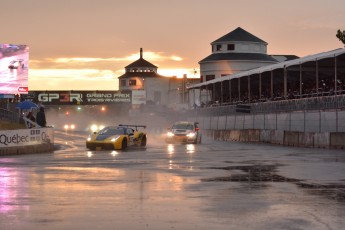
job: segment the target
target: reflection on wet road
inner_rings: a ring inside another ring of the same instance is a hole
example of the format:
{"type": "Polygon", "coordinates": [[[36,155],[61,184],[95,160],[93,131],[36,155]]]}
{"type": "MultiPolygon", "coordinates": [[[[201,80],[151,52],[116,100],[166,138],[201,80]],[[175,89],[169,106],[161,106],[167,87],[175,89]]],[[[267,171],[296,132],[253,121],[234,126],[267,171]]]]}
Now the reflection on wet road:
{"type": "Polygon", "coordinates": [[[158,137],[149,139],[146,149],[129,149],[125,151],[88,151],[85,147],[86,134],[57,132],[54,137],[58,149],[53,153],[0,157],[0,229],[195,229],[342,229],[345,223],[345,205],[344,194],[345,174],[345,151],[293,148],[277,146],[205,141],[202,145],[176,145],[166,144],[158,137]]]}

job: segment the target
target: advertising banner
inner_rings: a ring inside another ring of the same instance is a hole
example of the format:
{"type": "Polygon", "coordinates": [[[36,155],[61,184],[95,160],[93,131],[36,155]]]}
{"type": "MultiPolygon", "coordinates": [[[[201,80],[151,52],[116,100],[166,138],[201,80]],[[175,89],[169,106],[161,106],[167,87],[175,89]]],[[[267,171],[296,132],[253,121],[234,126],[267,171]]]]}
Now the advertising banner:
{"type": "Polygon", "coordinates": [[[132,93],[132,103],[133,105],[137,105],[146,104],[146,91],[144,90],[133,90],[132,93]]]}
{"type": "Polygon", "coordinates": [[[51,128],[41,128],[39,129],[31,129],[9,130],[4,130],[0,131],[0,148],[5,147],[25,146],[30,145],[34,145],[48,143],[53,143],[53,137],[54,139],[53,133],[53,129],[51,128]]]}
{"type": "Polygon", "coordinates": [[[109,104],[114,104],[123,103],[130,104],[132,101],[132,95],[131,91],[30,91],[28,95],[24,96],[24,100],[32,101],[39,104],[48,105],[86,105],[109,104]]]}
{"type": "Polygon", "coordinates": [[[28,87],[29,55],[29,48],[27,45],[7,44],[0,44],[0,94],[28,94],[28,87]]]}
{"type": "Polygon", "coordinates": [[[88,92],[84,93],[85,103],[88,104],[98,104],[117,103],[131,103],[131,91],[115,91],[111,92],[107,91],[102,91],[98,92],[88,92]]]}

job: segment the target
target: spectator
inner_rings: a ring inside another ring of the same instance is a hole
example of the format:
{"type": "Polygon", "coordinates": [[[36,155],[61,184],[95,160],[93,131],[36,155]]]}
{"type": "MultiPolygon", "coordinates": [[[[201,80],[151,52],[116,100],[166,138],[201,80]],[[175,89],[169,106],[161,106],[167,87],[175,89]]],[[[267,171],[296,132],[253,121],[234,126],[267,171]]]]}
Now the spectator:
{"type": "Polygon", "coordinates": [[[42,127],[46,127],[46,119],[44,109],[43,107],[40,107],[40,111],[37,114],[36,121],[37,119],[37,124],[42,127]]]}
{"type": "MultiPolygon", "coordinates": [[[[27,114],[26,119],[27,117],[30,121],[35,122],[36,120],[31,111],[27,114]]],[[[27,123],[27,127],[30,128],[34,127],[34,125],[28,122],[27,123]]]]}

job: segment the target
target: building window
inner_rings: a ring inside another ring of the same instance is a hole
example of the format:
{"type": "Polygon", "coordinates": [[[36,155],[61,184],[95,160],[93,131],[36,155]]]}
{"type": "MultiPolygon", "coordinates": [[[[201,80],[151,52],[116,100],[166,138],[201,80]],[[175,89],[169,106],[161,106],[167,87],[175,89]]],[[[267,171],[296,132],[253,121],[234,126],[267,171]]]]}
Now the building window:
{"type": "Polygon", "coordinates": [[[216,45],[216,51],[221,51],[222,49],[222,45],[218,44],[220,45],[216,45]]]}
{"type": "Polygon", "coordinates": [[[127,86],[126,85],[126,80],[125,79],[121,79],[120,83],[121,81],[120,85],[123,87],[127,86]]]}
{"type": "Polygon", "coordinates": [[[228,44],[227,46],[227,50],[235,50],[235,45],[233,44],[228,44]]]}
{"type": "Polygon", "coordinates": [[[215,75],[206,75],[206,81],[209,81],[215,79],[215,75]]]}
{"type": "Polygon", "coordinates": [[[136,80],[129,80],[129,86],[136,86],[136,80]]]}

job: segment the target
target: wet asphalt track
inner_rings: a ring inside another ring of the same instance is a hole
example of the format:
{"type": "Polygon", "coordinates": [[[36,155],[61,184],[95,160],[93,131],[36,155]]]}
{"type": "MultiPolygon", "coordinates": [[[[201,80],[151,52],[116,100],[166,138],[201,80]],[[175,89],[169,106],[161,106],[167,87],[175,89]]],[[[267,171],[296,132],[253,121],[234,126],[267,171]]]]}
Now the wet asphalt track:
{"type": "Polygon", "coordinates": [[[0,157],[0,230],[16,229],[158,229],[318,229],[345,229],[345,151],[334,150],[296,148],[258,144],[214,142],[203,138],[204,143],[200,145],[166,145],[161,137],[149,136],[147,149],[130,149],[124,152],[118,151],[88,151],[85,147],[86,134],[55,132],[55,141],[57,149],[54,153],[0,157]]]}

